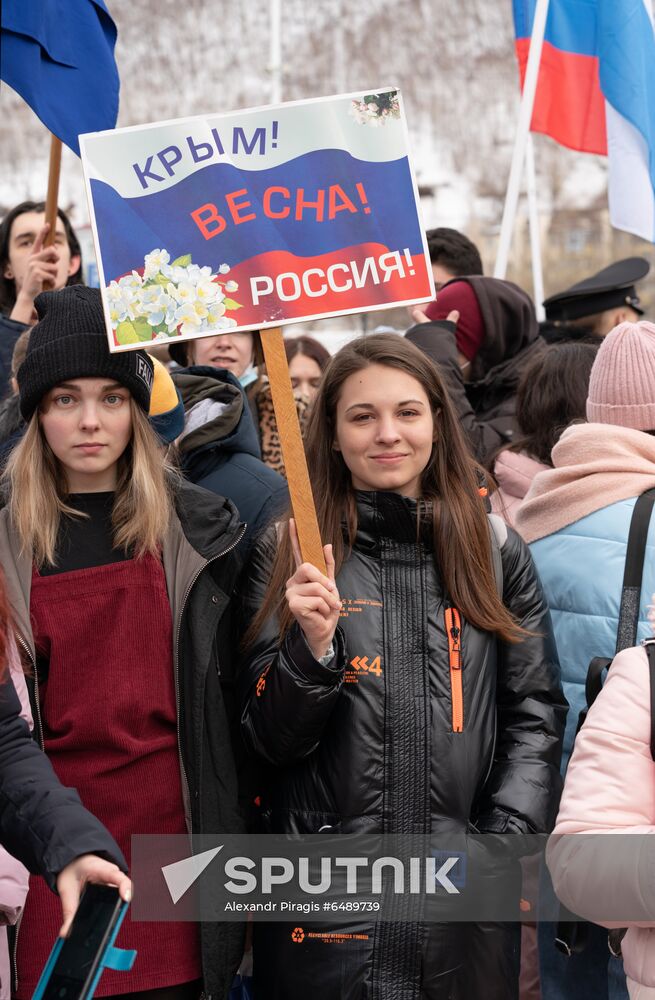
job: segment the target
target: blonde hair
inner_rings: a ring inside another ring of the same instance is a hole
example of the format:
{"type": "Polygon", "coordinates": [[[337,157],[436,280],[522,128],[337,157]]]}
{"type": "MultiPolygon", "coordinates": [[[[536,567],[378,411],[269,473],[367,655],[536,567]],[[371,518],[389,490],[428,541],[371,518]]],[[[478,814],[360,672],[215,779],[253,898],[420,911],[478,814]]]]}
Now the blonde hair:
{"type": "MultiPolygon", "coordinates": [[[[145,414],[131,398],[132,438],[118,462],[118,472],[112,516],[115,547],[130,551],[138,558],[148,553],[157,555],[169,524],[173,509],[172,487],[176,474],[163,455],[158,439],[145,414]]],[[[10,518],[20,541],[21,551],[30,553],[38,566],[55,563],[56,546],[61,516],[86,517],[67,503],[68,489],[65,473],[47,442],[36,411],[28,423],[25,435],[10,456],[3,479],[10,491],[8,505],[10,518]]]]}

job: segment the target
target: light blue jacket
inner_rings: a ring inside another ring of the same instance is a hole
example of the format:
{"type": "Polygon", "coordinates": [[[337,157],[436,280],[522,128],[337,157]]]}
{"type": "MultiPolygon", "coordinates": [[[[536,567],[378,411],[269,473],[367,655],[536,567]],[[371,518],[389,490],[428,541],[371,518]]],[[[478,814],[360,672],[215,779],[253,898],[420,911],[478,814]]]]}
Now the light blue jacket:
{"type": "MultiPolygon", "coordinates": [[[[584,687],[589,663],[594,656],[611,658],[615,652],[620,602],[630,521],[636,497],[613,504],[589,515],[555,533],[531,543],[530,548],[540,576],[551,612],[561,667],[564,692],[570,706],[565,733],[562,768],[566,767],[571,752],[579,714],[585,703],[584,687]]],[[[650,523],[643,577],[637,642],[650,635],[653,630],[647,619],[647,613],[655,588],[655,512],[650,523]]]]}

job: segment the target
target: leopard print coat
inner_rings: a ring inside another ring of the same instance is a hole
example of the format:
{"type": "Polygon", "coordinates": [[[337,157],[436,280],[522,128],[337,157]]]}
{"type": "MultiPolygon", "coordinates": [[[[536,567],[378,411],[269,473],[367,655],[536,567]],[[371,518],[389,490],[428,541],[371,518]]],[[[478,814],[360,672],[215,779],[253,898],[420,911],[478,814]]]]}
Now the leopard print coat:
{"type": "MultiPolygon", "coordinates": [[[[262,377],[247,387],[246,392],[252,409],[256,412],[262,459],[266,465],[285,476],[285,471],[269,381],[266,377],[262,377]]],[[[301,431],[304,436],[308,413],[309,402],[305,396],[294,393],[301,431]]]]}

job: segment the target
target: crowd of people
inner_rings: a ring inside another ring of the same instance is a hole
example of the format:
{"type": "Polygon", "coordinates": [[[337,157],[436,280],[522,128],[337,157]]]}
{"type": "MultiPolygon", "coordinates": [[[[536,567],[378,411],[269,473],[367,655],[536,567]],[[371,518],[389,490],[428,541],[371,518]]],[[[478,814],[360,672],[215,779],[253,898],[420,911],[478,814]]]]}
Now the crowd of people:
{"type": "MultiPolygon", "coordinates": [[[[643,319],[636,284],[649,270],[641,258],[620,262],[546,300],[547,322],[539,324],[530,295],[511,282],[484,276],[479,252],[463,234],[444,228],[427,233],[437,298],[414,310],[408,330],[355,337],[332,356],[311,336],[288,338],[286,348],[324,549],[325,572],[301,557],[259,333],[230,333],[170,345],[168,358],[138,350],[110,354],[99,291],[82,284],[80,245],[63,211],[50,246],[43,204],[25,201],[0,224],[0,462],[3,484],[0,518],[0,839],[0,913],[10,931],[0,942],[0,997],[31,998],[65,911],[67,925],[85,879],[117,884],[126,899],[132,834],[237,833],[547,834],[655,832],[655,796],[649,655],[649,605],[655,589],[655,532],[646,519],[638,582],[625,572],[643,494],[655,489],[655,326],[643,319]],[[612,666],[593,705],[585,686],[594,660],[612,666]]],[[[649,848],[640,846],[637,862],[577,851],[566,836],[549,847],[548,865],[533,858],[514,865],[517,922],[357,922],[356,932],[327,948],[319,930],[299,946],[290,923],[235,924],[125,921],[117,941],[139,952],[131,975],[105,972],[96,994],[150,1000],[246,997],[244,954],[250,956],[256,1000],[563,1000],[655,998],[655,913],[649,848]],[[609,944],[596,901],[619,880],[637,917],[609,944]],[[565,940],[554,922],[535,919],[553,887],[570,911],[595,921],[565,940]],[[522,928],[518,913],[527,906],[534,918],[522,928]]]]}

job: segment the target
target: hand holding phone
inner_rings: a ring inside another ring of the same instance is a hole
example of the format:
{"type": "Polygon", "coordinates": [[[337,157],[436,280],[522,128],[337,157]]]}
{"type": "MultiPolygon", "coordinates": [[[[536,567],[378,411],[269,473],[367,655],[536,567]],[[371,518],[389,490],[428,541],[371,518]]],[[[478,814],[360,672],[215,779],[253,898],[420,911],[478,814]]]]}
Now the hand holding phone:
{"type": "Polygon", "coordinates": [[[57,889],[62,905],[63,924],[60,931],[60,937],[66,937],[79,902],[80,894],[87,882],[116,886],[122,899],[128,903],[131,899],[131,881],[114,863],[92,854],[85,854],[75,859],[60,872],[57,878],[57,889]]]}

